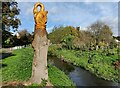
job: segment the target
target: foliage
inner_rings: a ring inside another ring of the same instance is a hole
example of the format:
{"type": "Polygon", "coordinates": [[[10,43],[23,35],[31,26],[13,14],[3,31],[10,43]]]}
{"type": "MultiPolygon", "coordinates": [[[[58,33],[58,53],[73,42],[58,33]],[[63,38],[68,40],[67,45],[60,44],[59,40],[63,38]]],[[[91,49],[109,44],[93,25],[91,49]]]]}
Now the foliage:
{"type": "Polygon", "coordinates": [[[31,43],[33,39],[33,35],[31,34],[25,29],[26,30],[22,30],[18,32],[19,34],[19,36],[15,35],[14,35],[10,32],[5,30],[1,30],[3,31],[3,36],[2,34],[3,40],[2,38],[3,43],[2,41],[2,47],[6,47],[4,48],[9,47],[18,46],[23,45],[27,45],[31,43]]]}
{"type": "Polygon", "coordinates": [[[87,30],[84,30],[70,26],[63,27],[63,26],[58,27],[54,27],[53,31],[49,34],[48,33],[48,38],[49,38],[52,44],[61,44],[62,46],[62,48],[71,49],[80,50],[78,49],[83,50],[87,49],[85,50],[92,49],[90,50],[98,49],[95,47],[99,47],[97,46],[107,48],[109,45],[112,48],[117,47],[117,45],[112,35],[113,34],[110,27],[108,27],[110,26],[105,24],[105,23],[99,21],[95,23],[93,23],[93,24],[89,26],[87,30]]]}
{"type": "Polygon", "coordinates": [[[96,46],[97,44],[98,46],[99,42],[101,42],[105,41],[103,42],[109,45],[113,37],[112,36],[113,32],[112,34],[111,28],[105,23],[100,21],[98,21],[94,23],[88,27],[88,32],[89,30],[92,34],[95,40],[94,42],[96,46]]]}
{"type": "Polygon", "coordinates": [[[70,35],[76,36],[77,34],[77,32],[75,28],[71,26],[61,27],[63,26],[56,28],[58,27],[56,27],[53,32],[48,35],[48,37],[53,44],[59,44],[65,36],[70,35]]]}
{"type": "Polygon", "coordinates": [[[6,30],[10,30],[10,25],[14,30],[12,31],[16,31],[16,30],[21,23],[20,24],[20,19],[16,18],[18,17],[16,16],[20,14],[20,9],[19,9],[17,4],[19,3],[15,2],[3,2],[2,5],[2,26],[3,30],[8,29],[6,30]]]}
{"type": "Polygon", "coordinates": [[[108,43],[109,45],[112,39],[112,34],[113,34],[109,26],[108,25],[104,25],[100,31],[99,37],[97,38],[99,38],[99,42],[102,41],[103,41],[107,44],[108,43]]]}
{"type": "Polygon", "coordinates": [[[12,39],[13,36],[11,32],[4,30],[2,30],[2,47],[13,46],[13,42],[14,42],[12,39]]]}
{"type": "Polygon", "coordinates": [[[74,47],[73,43],[74,37],[75,36],[69,35],[67,36],[65,36],[61,41],[62,44],[64,48],[71,49],[75,48],[74,47]]]}
{"type": "Polygon", "coordinates": [[[90,42],[94,40],[93,39],[91,33],[89,31],[85,31],[81,30],[77,27],[77,28],[71,26],[67,26],[65,27],[55,27],[53,32],[49,34],[48,35],[49,40],[50,38],[51,43],[55,44],[59,44],[60,43],[61,44],[63,48],[72,49],[83,49],[83,47],[88,47],[90,42]]]}
{"type": "Polygon", "coordinates": [[[98,34],[99,36],[100,31],[102,28],[104,24],[103,22],[99,21],[98,21],[94,23],[89,26],[88,29],[91,33],[92,31],[92,33],[96,38],[98,34]]]}
{"type": "Polygon", "coordinates": [[[32,43],[32,40],[33,40],[33,35],[30,34],[26,29],[22,30],[18,32],[18,35],[16,37],[18,41],[18,42],[13,42],[20,45],[26,45],[32,43]],[[19,43],[18,43],[19,42],[19,43]]]}
{"type": "Polygon", "coordinates": [[[2,43],[3,47],[9,47],[13,46],[13,44],[14,40],[12,39],[13,37],[10,31],[10,30],[13,31],[17,31],[17,29],[21,23],[19,18],[17,18],[17,15],[21,14],[20,13],[20,9],[18,7],[18,3],[16,2],[11,2],[13,1],[9,2],[2,2],[2,28],[1,26],[2,30],[2,43]]]}
{"type": "MultiPolygon", "coordinates": [[[[3,59],[2,64],[6,65],[6,66],[1,68],[2,72],[1,74],[1,70],[0,72],[0,75],[2,75],[2,78],[3,82],[16,81],[25,81],[29,80],[30,76],[31,76],[32,68],[32,63],[33,53],[33,49],[31,48],[23,48],[25,49],[21,49],[13,51],[13,56],[3,59]]],[[[61,86],[75,86],[71,80],[64,74],[66,73],[64,73],[57,68],[51,65],[48,66],[48,71],[49,79],[54,86],[61,88],[61,86]]],[[[44,86],[44,85],[46,82],[44,79],[43,84],[40,85],[36,84],[32,84],[30,88],[34,88],[34,86],[44,86]]]]}
{"type": "Polygon", "coordinates": [[[96,51],[97,50],[89,51],[82,51],[72,50],[60,49],[62,50],[57,49],[56,51],[52,51],[51,47],[50,49],[49,47],[49,52],[51,52],[53,56],[54,55],[55,55],[60,58],[61,56],[64,57],[63,59],[68,62],[72,63],[77,66],[80,66],[86,69],[87,70],[88,70],[97,76],[104,79],[108,80],[117,81],[115,82],[120,82],[120,79],[118,77],[119,73],[119,69],[118,69],[112,64],[120,59],[118,57],[117,49],[113,48],[115,49],[111,49],[107,50],[109,49],[104,50],[100,49],[96,51]]]}

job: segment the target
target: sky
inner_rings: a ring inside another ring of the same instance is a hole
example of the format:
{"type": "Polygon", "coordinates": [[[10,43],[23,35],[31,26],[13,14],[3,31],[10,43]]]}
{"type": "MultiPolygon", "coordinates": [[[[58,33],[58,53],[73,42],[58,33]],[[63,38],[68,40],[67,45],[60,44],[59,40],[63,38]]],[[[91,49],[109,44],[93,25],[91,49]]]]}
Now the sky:
{"type": "MultiPolygon", "coordinates": [[[[75,27],[80,26],[81,30],[84,30],[93,23],[99,20],[103,21],[104,22],[110,26],[112,30],[113,34],[113,35],[117,36],[118,34],[118,2],[89,2],[89,0],[86,1],[88,2],[42,2],[45,6],[45,10],[49,11],[48,12],[48,19],[46,31],[47,30],[49,34],[51,32],[53,27],[56,26],[73,26],[75,27]]],[[[18,17],[21,21],[21,26],[17,29],[20,30],[26,29],[30,32],[33,32],[34,30],[34,22],[33,13],[33,9],[35,2],[18,2],[18,6],[20,10],[20,15],[18,17]]]]}

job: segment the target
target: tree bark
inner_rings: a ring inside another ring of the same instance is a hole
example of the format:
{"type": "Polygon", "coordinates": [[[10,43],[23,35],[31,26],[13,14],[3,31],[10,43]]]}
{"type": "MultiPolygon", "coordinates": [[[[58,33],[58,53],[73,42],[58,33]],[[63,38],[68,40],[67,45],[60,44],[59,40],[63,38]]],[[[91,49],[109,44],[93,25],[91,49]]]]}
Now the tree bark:
{"type": "Polygon", "coordinates": [[[35,30],[34,40],[33,40],[32,44],[34,51],[34,57],[32,67],[32,73],[31,82],[34,83],[40,84],[42,80],[43,79],[47,80],[48,79],[48,75],[47,62],[47,53],[49,44],[49,40],[47,38],[46,34],[44,30],[35,30]],[[42,35],[44,36],[41,36],[42,35]]]}
{"type": "Polygon", "coordinates": [[[44,10],[44,5],[42,3],[38,2],[34,5],[33,13],[34,13],[35,24],[34,39],[32,43],[32,46],[34,50],[34,55],[32,67],[32,75],[30,80],[32,84],[33,83],[40,84],[43,79],[46,80],[48,80],[48,75],[47,60],[47,53],[49,44],[49,40],[47,38],[46,26],[47,20],[47,13],[49,12],[45,11],[44,10]],[[41,9],[39,12],[37,9],[38,6],[42,7],[41,8],[41,9]]]}

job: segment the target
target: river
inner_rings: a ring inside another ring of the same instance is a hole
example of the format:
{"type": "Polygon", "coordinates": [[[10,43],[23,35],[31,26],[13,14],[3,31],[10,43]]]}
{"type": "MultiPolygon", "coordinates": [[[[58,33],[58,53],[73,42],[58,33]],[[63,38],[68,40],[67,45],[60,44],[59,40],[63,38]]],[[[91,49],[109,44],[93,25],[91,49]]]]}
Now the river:
{"type": "Polygon", "coordinates": [[[114,87],[112,88],[116,88],[113,86],[117,86],[119,87],[120,86],[120,82],[119,84],[114,82],[104,80],[99,78],[92,74],[88,71],[84,70],[84,69],[73,65],[69,63],[67,63],[61,60],[54,56],[48,56],[48,63],[54,65],[55,66],[64,72],[66,73],[64,74],[67,74],[72,81],[77,85],[75,86],[112,86],[114,87]]]}

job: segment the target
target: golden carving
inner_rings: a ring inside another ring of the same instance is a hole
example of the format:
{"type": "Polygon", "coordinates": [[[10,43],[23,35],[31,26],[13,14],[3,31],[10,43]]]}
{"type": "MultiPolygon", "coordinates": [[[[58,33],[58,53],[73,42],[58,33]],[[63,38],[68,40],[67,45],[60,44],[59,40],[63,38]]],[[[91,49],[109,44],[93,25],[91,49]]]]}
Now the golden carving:
{"type": "Polygon", "coordinates": [[[46,28],[47,19],[47,15],[48,11],[45,11],[44,6],[42,3],[38,2],[34,5],[33,13],[34,15],[35,25],[35,29],[38,29],[43,30],[41,29],[45,30],[46,28]],[[39,12],[37,8],[38,8],[39,5],[41,8],[39,12]]]}

